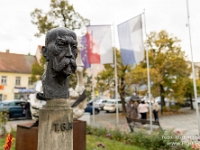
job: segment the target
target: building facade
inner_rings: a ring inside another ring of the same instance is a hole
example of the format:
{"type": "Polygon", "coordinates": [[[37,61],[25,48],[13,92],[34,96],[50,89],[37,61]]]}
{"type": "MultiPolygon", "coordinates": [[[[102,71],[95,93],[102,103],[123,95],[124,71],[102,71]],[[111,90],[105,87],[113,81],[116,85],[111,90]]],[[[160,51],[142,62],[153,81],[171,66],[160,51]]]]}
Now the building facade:
{"type": "Polygon", "coordinates": [[[0,101],[5,100],[28,98],[29,94],[35,92],[33,83],[31,83],[31,72],[32,64],[36,62],[36,57],[31,55],[27,55],[10,53],[11,52],[7,51],[5,52],[0,52],[0,101]]]}

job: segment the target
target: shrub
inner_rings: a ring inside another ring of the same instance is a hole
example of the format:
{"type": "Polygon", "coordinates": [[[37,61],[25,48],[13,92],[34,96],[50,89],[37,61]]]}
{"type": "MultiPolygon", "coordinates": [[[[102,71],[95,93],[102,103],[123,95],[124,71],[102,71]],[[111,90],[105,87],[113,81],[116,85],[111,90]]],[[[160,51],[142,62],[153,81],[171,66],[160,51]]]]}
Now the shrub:
{"type": "Polygon", "coordinates": [[[8,120],[7,117],[7,113],[5,112],[0,112],[0,136],[5,136],[6,134],[6,127],[5,127],[8,120]]]}
{"type": "Polygon", "coordinates": [[[151,134],[146,134],[148,133],[144,130],[140,130],[137,132],[130,133],[122,132],[121,132],[119,128],[114,129],[114,130],[99,128],[88,126],[87,129],[87,133],[98,136],[106,137],[110,139],[122,142],[125,144],[127,144],[137,146],[148,149],[149,150],[168,150],[168,149],[172,150],[176,150],[180,149],[183,150],[187,150],[191,148],[188,145],[184,144],[181,142],[181,138],[177,138],[177,137],[181,137],[183,135],[179,131],[175,132],[173,130],[169,130],[165,131],[161,130],[152,131],[151,134]]]}

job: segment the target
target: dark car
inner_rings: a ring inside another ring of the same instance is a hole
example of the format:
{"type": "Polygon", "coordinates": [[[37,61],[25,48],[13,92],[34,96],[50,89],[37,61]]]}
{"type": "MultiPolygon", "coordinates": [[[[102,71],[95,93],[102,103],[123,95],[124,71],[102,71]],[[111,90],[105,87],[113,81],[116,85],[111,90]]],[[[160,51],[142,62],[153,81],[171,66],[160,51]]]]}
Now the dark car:
{"type": "MultiPolygon", "coordinates": [[[[85,112],[87,112],[91,114],[93,114],[93,106],[92,106],[88,104],[86,108],[85,107],[85,112]]],[[[99,109],[96,107],[94,107],[94,114],[98,114],[99,113],[99,109]]]]}
{"type": "Polygon", "coordinates": [[[25,101],[19,100],[4,100],[6,101],[2,101],[0,104],[0,112],[4,112],[8,113],[8,121],[10,118],[25,117],[25,113],[23,113],[24,109],[23,111],[23,106],[25,105],[25,101]]]}

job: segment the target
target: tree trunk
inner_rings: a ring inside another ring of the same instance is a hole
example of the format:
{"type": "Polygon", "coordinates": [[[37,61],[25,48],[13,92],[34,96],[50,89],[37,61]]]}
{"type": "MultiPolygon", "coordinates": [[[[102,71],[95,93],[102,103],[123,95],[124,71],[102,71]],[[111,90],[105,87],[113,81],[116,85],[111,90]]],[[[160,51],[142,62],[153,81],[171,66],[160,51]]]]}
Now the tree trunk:
{"type": "Polygon", "coordinates": [[[192,99],[192,94],[190,92],[189,96],[190,104],[191,109],[193,110],[194,109],[192,99]]]}
{"type": "Polygon", "coordinates": [[[163,112],[163,106],[165,106],[165,102],[164,98],[165,98],[164,94],[165,92],[162,84],[160,84],[160,91],[161,105],[161,115],[163,112]]]}

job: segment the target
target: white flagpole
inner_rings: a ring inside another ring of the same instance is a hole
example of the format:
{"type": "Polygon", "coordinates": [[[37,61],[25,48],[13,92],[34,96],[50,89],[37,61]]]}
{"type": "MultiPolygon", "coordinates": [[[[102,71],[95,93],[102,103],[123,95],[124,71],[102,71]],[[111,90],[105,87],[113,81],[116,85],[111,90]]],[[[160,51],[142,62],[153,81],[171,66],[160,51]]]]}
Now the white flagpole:
{"type": "Polygon", "coordinates": [[[187,6],[188,23],[188,25],[187,23],[189,33],[190,45],[191,53],[192,67],[193,82],[194,91],[195,99],[196,109],[196,113],[198,124],[198,128],[199,134],[200,136],[200,127],[199,114],[199,110],[197,100],[197,95],[196,80],[195,69],[194,69],[193,54],[192,48],[191,37],[190,27],[189,16],[189,11],[188,0],[186,0],[187,6]]]}
{"type": "Polygon", "coordinates": [[[115,58],[113,59],[115,60],[114,65],[115,71],[115,92],[116,106],[116,124],[118,127],[119,119],[119,113],[118,104],[117,95],[118,91],[117,86],[118,85],[117,78],[117,63],[116,59],[117,60],[115,44],[115,33],[114,35],[115,29],[114,31],[115,27],[114,29],[114,22],[113,24],[113,33],[112,31],[113,35],[113,41],[114,55],[115,58]]]}
{"type": "MultiPolygon", "coordinates": [[[[92,104],[92,124],[94,127],[95,123],[95,118],[94,113],[95,115],[94,102],[94,68],[93,64],[91,64],[91,68],[92,78],[92,101],[93,99],[92,104]]],[[[93,49],[93,39],[91,39],[91,45],[93,49]]],[[[93,32],[91,32],[91,35],[94,35],[93,34],[93,32]]],[[[90,36],[92,37],[94,36],[92,36],[90,36]]]]}
{"type": "MultiPolygon", "coordinates": [[[[148,84],[148,97],[150,102],[149,106],[150,112],[150,129],[152,132],[152,104],[151,95],[150,82],[150,78],[149,63],[149,58],[148,53],[149,45],[147,44],[146,54],[147,66],[147,70],[148,84]]],[[[146,26],[146,25],[145,10],[144,8],[144,14],[143,12],[144,16],[144,28],[146,36],[146,40],[147,39],[146,26]]]]}
{"type": "Polygon", "coordinates": [[[92,101],[93,99],[92,106],[92,121],[93,127],[95,124],[95,118],[94,113],[95,115],[94,104],[94,67],[92,63],[91,65],[92,79],[92,101]]]}

